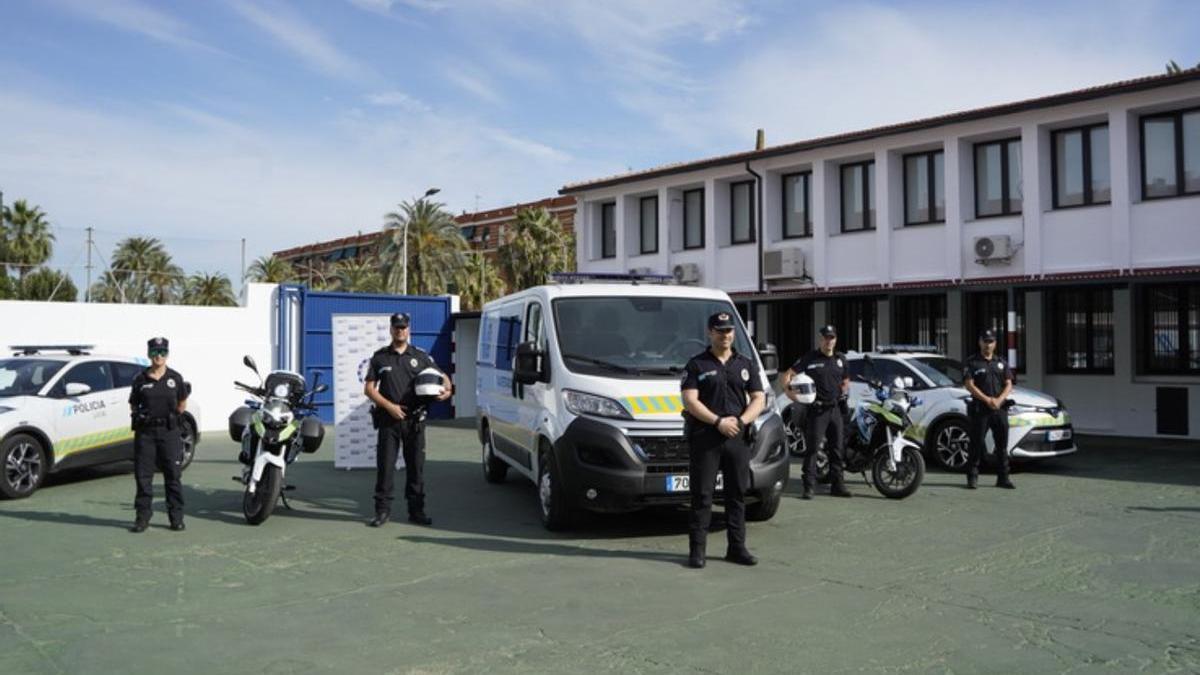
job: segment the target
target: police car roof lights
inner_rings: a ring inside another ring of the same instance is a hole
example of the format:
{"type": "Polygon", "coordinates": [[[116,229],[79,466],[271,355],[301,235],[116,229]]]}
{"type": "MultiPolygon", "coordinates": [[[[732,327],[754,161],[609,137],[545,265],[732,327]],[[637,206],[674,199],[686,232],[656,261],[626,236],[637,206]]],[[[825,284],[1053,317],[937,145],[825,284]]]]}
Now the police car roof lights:
{"type": "Polygon", "coordinates": [[[899,353],[940,353],[940,349],[936,345],[906,344],[890,344],[886,345],[878,345],[875,350],[878,353],[894,354],[899,353]]]}
{"type": "Polygon", "coordinates": [[[87,355],[94,349],[94,345],[11,345],[9,348],[14,351],[14,355],[22,355],[27,356],[39,354],[47,352],[65,352],[71,355],[87,355]]]}
{"type": "Polygon", "coordinates": [[[579,273],[555,273],[551,275],[552,281],[559,284],[606,283],[631,283],[635,285],[642,283],[673,284],[675,280],[673,275],[657,274],[594,273],[579,273]]]}

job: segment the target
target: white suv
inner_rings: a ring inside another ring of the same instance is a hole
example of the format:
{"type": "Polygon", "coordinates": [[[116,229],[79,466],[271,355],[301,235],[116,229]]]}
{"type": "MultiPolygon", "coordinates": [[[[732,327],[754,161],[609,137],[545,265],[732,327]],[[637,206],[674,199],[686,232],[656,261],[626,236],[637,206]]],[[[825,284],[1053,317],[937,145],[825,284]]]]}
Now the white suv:
{"type": "MultiPolygon", "coordinates": [[[[0,496],[11,499],[30,496],[41,485],[48,473],[67,469],[133,459],[133,443],[128,402],[132,380],[147,364],[146,360],[119,356],[92,355],[88,346],[15,346],[13,358],[0,359],[0,464],[4,473],[0,478],[0,496]]],[[[198,439],[198,411],[191,405],[181,421],[185,452],[183,467],[191,462],[198,439]]]]}
{"type": "MultiPolygon", "coordinates": [[[[969,446],[966,409],[969,393],[961,386],[963,363],[935,352],[903,347],[884,347],[869,353],[851,352],[847,354],[851,376],[851,402],[860,401],[871,395],[870,388],[855,376],[891,383],[898,377],[924,402],[910,411],[914,424],[909,436],[924,446],[927,456],[941,467],[956,471],[963,470],[967,462],[969,446]]],[[[1069,413],[1061,401],[1047,394],[1015,385],[1010,398],[1015,404],[1009,410],[1008,453],[1012,460],[1035,460],[1067,455],[1077,452],[1069,413]]],[[[793,409],[783,411],[793,454],[801,454],[803,411],[798,416],[793,409]]],[[[985,441],[988,454],[994,453],[992,438],[989,433],[985,441]]],[[[790,402],[785,396],[779,405],[787,409],[790,402]]]]}

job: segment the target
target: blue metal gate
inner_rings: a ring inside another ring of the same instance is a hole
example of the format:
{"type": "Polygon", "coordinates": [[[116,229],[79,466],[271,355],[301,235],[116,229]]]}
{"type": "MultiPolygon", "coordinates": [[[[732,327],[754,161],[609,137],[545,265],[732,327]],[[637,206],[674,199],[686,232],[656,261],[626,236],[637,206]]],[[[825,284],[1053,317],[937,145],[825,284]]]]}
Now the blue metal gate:
{"type": "MultiPolygon", "coordinates": [[[[281,285],[278,292],[277,337],[276,367],[298,370],[311,382],[314,373],[321,372],[321,382],[330,384],[330,389],[316,398],[320,419],[326,423],[334,422],[332,316],[336,314],[365,314],[388,315],[397,312],[407,312],[412,318],[411,340],[414,345],[431,354],[440,369],[453,376],[451,303],[449,297],[402,296],[319,291],[310,291],[305,286],[281,285]]],[[[430,417],[434,419],[451,418],[450,402],[430,406],[430,417]]]]}

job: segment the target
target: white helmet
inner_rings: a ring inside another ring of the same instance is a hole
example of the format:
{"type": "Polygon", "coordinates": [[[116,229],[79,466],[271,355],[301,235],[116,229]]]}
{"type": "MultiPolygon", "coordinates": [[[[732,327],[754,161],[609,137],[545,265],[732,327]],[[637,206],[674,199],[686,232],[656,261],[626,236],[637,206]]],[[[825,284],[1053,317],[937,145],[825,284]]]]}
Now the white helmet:
{"type": "Polygon", "coordinates": [[[435,398],[442,395],[444,390],[442,373],[435,368],[431,367],[419,372],[415,380],[415,392],[418,397],[425,398],[435,398]]]}
{"type": "Polygon", "coordinates": [[[812,404],[816,399],[816,391],[815,384],[812,378],[803,372],[794,376],[788,384],[788,390],[796,395],[797,402],[804,404],[812,404]]]}

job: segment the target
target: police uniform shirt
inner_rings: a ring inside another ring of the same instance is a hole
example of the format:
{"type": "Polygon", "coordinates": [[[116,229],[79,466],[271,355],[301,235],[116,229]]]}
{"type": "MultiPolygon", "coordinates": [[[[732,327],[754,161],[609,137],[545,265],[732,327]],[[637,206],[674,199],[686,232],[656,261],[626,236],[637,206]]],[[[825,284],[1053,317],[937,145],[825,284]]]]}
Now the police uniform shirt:
{"type": "Polygon", "coordinates": [[[381,348],[372,355],[365,380],[378,382],[378,391],[387,400],[407,407],[411,409],[419,405],[414,382],[418,374],[426,368],[436,368],[436,364],[428,354],[410,343],[402,354],[398,352],[390,345],[381,348]]]}
{"type": "Polygon", "coordinates": [[[995,397],[1002,393],[1007,383],[1011,381],[1013,377],[1011,370],[1003,359],[996,355],[990,360],[984,358],[981,354],[977,352],[968,358],[964,365],[964,382],[970,379],[985,396],[995,397]]]}
{"type": "Polygon", "coordinates": [[[132,383],[129,401],[134,408],[144,411],[152,419],[165,419],[177,413],[179,403],[185,400],[188,396],[183,378],[178,372],[168,368],[163,376],[157,381],[148,376],[149,369],[144,370],[136,375],[132,383]]]}
{"type": "Polygon", "coordinates": [[[816,349],[798,359],[790,368],[794,374],[805,373],[814,381],[818,402],[825,404],[834,404],[842,394],[842,382],[849,377],[847,363],[844,353],[835,352],[827,357],[821,350],[816,349]]]}
{"type": "Polygon", "coordinates": [[[723,364],[708,349],[690,359],[685,368],[685,373],[681,383],[681,390],[697,389],[699,401],[719,417],[739,416],[748,406],[748,392],[763,391],[762,380],[757,362],[736,352],[723,364]]]}

